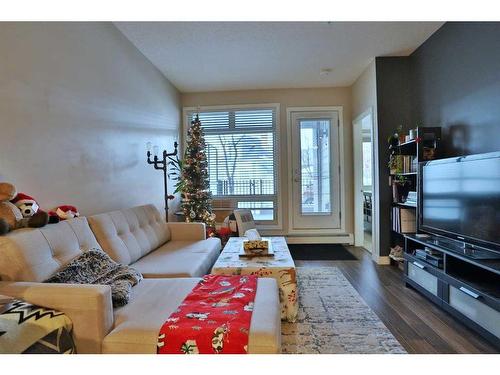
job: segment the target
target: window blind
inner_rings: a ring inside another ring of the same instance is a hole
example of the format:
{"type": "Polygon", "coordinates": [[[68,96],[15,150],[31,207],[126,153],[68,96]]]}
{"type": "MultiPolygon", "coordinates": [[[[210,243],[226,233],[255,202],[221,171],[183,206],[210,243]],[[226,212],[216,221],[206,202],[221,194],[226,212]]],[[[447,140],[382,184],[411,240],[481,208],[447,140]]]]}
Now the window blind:
{"type": "MultiPolygon", "coordinates": [[[[235,109],[194,112],[188,113],[188,118],[191,122],[198,113],[205,136],[209,173],[210,189],[214,197],[225,198],[233,198],[237,201],[251,202],[266,201],[266,210],[275,208],[276,196],[276,173],[277,169],[276,160],[276,112],[274,108],[247,108],[243,109],[235,109]]],[[[259,208],[259,205],[246,205],[250,208],[259,208]]]]}

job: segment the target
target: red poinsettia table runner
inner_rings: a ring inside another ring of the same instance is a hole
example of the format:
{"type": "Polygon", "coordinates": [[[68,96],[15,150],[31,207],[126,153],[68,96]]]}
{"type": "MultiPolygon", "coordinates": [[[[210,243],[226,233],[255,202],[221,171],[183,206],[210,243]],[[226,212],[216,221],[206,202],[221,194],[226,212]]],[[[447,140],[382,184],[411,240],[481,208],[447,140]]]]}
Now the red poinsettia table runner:
{"type": "Polygon", "coordinates": [[[206,275],[183,301],[178,308],[166,321],[160,329],[158,341],[158,354],[246,354],[248,347],[249,331],[257,285],[257,276],[252,275],[238,276],[206,275]]]}

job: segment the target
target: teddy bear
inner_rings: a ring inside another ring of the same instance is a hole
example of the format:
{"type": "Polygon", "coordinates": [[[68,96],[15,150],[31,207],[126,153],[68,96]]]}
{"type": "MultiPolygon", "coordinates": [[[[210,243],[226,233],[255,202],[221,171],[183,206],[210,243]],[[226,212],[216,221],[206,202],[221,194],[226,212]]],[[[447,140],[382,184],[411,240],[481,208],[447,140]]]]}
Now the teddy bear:
{"type": "Polygon", "coordinates": [[[30,196],[24,193],[18,193],[11,201],[21,212],[24,218],[28,218],[33,216],[34,214],[38,212],[40,208],[37,202],[30,196]]]}
{"type": "Polygon", "coordinates": [[[0,235],[7,233],[11,230],[17,227],[18,222],[22,221],[23,217],[21,212],[14,204],[10,202],[17,194],[15,187],[11,183],[2,182],[0,185],[0,235]]]}
{"type": "Polygon", "coordinates": [[[0,182],[0,235],[5,234],[14,229],[26,227],[31,227],[35,228],[42,227],[48,223],[48,215],[45,211],[38,210],[38,204],[30,197],[23,193],[18,194],[14,185],[6,182],[0,182]]]}
{"type": "Polygon", "coordinates": [[[18,193],[11,201],[21,212],[23,218],[27,219],[27,226],[37,228],[45,226],[49,222],[49,217],[48,213],[40,209],[39,205],[34,198],[24,193],[18,193]]]}

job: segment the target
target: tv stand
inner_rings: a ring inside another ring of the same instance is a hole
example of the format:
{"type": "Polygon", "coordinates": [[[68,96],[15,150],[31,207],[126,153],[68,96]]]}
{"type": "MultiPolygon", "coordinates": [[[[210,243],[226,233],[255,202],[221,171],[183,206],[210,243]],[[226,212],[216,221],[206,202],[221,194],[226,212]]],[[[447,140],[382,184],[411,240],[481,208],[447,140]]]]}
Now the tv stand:
{"type": "Polygon", "coordinates": [[[446,238],[442,236],[432,235],[426,235],[429,237],[421,237],[417,234],[415,238],[422,239],[428,238],[427,239],[429,243],[450,251],[463,256],[475,259],[494,260],[500,260],[500,254],[490,250],[477,246],[472,245],[464,242],[446,238]]]}
{"type": "Polygon", "coordinates": [[[473,248],[463,248],[459,242],[432,235],[424,237],[409,233],[405,238],[404,268],[406,285],[415,289],[436,304],[467,325],[500,349],[500,260],[490,254],[482,254],[483,249],[473,248]],[[431,254],[426,260],[421,250],[427,249],[431,254]],[[470,250],[478,252],[471,254],[470,250]]]}

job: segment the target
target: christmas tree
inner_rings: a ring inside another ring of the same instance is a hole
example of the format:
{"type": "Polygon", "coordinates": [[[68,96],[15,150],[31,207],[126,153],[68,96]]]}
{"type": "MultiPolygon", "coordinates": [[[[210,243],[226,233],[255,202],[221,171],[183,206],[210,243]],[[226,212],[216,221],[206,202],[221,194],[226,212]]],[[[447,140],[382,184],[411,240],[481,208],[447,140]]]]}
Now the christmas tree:
{"type": "Polygon", "coordinates": [[[208,165],[205,150],[205,146],[204,135],[198,115],[195,120],[193,120],[187,134],[187,144],[183,160],[181,164],[181,178],[182,182],[181,195],[182,200],[181,207],[185,216],[186,222],[204,222],[209,228],[215,228],[215,216],[212,212],[211,200],[212,198],[209,187],[208,165]]]}

